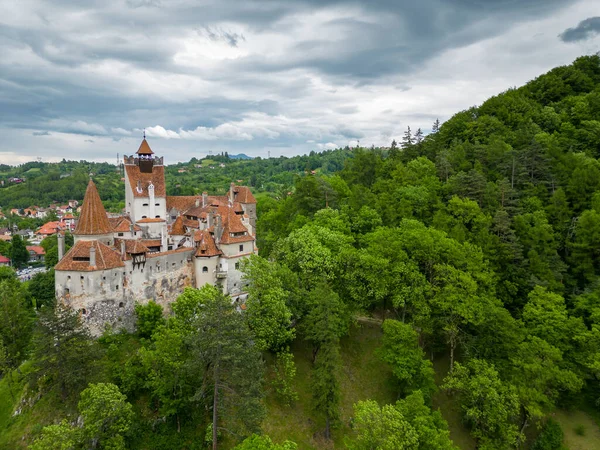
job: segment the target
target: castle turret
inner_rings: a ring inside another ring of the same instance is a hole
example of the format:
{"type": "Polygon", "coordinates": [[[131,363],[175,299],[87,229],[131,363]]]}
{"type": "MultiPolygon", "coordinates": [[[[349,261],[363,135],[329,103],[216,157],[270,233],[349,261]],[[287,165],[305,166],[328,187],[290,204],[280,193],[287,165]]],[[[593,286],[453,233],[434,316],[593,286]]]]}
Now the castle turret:
{"type": "Polygon", "coordinates": [[[138,163],[141,173],[152,173],[152,169],[154,164],[154,153],[151,149],[149,145],[144,136],[144,138],[136,154],[138,155],[138,163]]]}
{"type": "Polygon", "coordinates": [[[94,182],[90,178],[86,191],[78,223],[73,234],[76,242],[80,240],[97,240],[107,245],[112,245],[114,241],[111,226],[94,182]]]}

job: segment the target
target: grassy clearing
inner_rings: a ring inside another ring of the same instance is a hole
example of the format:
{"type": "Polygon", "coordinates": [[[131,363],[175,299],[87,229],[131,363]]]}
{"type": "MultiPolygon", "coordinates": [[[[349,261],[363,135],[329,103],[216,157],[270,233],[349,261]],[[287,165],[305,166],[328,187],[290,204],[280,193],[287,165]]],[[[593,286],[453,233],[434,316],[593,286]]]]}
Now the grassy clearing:
{"type": "Polygon", "coordinates": [[[572,450],[596,450],[600,449],[600,428],[590,415],[582,411],[571,411],[559,410],[553,414],[554,419],[561,424],[564,434],[564,443],[567,449],[572,450]]]}
{"type": "Polygon", "coordinates": [[[287,439],[295,441],[300,449],[344,448],[343,436],[350,433],[349,421],[353,414],[352,405],[359,400],[374,399],[382,404],[394,402],[397,397],[391,372],[374,354],[373,349],[380,346],[381,328],[376,324],[361,324],[352,329],[351,335],[341,340],[341,351],[343,366],[340,380],[342,393],[341,418],[337,428],[333,430],[333,442],[326,442],[321,435],[325,427],[324,420],[316,420],[317,415],[312,411],[311,404],[310,375],[312,363],[311,347],[309,343],[298,340],[292,348],[297,368],[295,387],[299,395],[299,400],[291,407],[282,406],[276,399],[273,392],[269,392],[267,398],[268,415],[263,427],[264,432],[272,437],[274,441],[281,442],[287,439]]]}

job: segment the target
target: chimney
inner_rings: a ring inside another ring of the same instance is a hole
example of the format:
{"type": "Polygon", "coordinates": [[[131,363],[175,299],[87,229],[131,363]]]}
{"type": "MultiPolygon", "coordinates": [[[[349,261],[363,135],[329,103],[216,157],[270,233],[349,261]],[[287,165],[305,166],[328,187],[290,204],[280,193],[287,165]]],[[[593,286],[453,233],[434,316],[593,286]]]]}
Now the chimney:
{"type": "Polygon", "coordinates": [[[91,246],[90,249],[90,266],[94,267],[95,265],[96,267],[96,250],[94,246],[91,246]]]}
{"type": "Polygon", "coordinates": [[[195,200],[195,206],[198,207],[200,206],[200,200],[201,199],[197,198],[195,200]]]}
{"type": "Polygon", "coordinates": [[[233,203],[234,201],[234,193],[235,183],[232,182],[230,185],[230,193],[229,191],[230,202],[233,203]]]}
{"type": "Polygon", "coordinates": [[[64,238],[63,234],[59,232],[57,236],[58,248],[58,261],[62,260],[62,259],[64,255],[65,247],[64,238]]]}
{"type": "Polygon", "coordinates": [[[122,260],[125,260],[126,256],[126,250],[125,241],[123,240],[121,240],[121,254],[122,260]]]}
{"type": "Polygon", "coordinates": [[[215,241],[216,243],[220,243],[221,238],[223,230],[221,220],[221,216],[217,214],[214,232],[215,241]]]}
{"type": "Polygon", "coordinates": [[[202,195],[202,206],[205,207],[208,205],[208,194],[207,192],[203,192],[202,195]]]}
{"type": "Polygon", "coordinates": [[[137,183],[137,191],[138,193],[142,193],[143,189],[142,188],[142,184],[140,180],[138,180],[137,183]]]}
{"type": "Polygon", "coordinates": [[[130,225],[130,232],[132,236],[132,238],[135,236],[134,231],[134,226],[132,222],[130,225]]]}
{"type": "Polygon", "coordinates": [[[207,227],[209,228],[213,226],[214,219],[213,212],[214,211],[210,210],[207,215],[207,227]]]}

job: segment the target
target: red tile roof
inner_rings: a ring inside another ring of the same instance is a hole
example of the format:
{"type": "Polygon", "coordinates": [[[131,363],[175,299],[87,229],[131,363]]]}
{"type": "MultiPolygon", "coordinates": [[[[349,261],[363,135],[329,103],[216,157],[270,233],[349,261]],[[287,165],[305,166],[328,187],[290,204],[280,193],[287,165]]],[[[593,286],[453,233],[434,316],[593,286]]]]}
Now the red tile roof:
{"type": "Polygon", "coordinates": [[[161,218],[144,218],[139,220],[138,219],[137,223],[153,223],[164,222],[165,220],[161,218]]]}
{"type": "Polygon", "coordinates": [[[92,180],[90,180],[84,198],[81,213],[74,234],[77,235],[99,235],[111,233],[112,229],[96,187],[92,180]]]}
{"type": "Polygon", "coordinates": [[[0,255],[0,263],[10,263],[10,259],[2,255],[0,255]]]}
{"type": "Polygon", "coordinates": [[[43,225],[40,228],[37,232],[37,234],[46,235],[51,235],[55,234],[60,230],[64,230],[62,229],[68,228],[68,226],[65,222],[53,221],[52,222],[48,222],[43,225]]]}
{"type": "MultiPolygon", "coordinates": [[[[123,233],[125,232],[129,232],[131,228],[132,222],[129,217],[121,216],[122,217],[108,218],[110,223],[113,228],[113,232],[119,232],[123,233]]],[[[134,231],[142,231],[140,227],[134,224],[134,231]]]]}
{"type": "Polygon", "coordinates": [[[43,247],[39,246],[26,246],[27,250],[31,252],[32,251],[36,253],[36,255],[45,255],[45,251],[43,247]]]}
{"type": "Polygon", "coordinates": [[[234,194],[234,200],[239,202],[248,204],[249,203],[256,203],[256,200],[251,192],[250,188],[246,186],[233,186],[234,194]]]}
{"type": "Polygon", "coordinates": [[[183,218],[182,216],[178,216],[174,223],[172,224],[171,231],[170,235],[185,235],[186,231],[183,222],[183,218]]]}
{"type": "Polygon", "coordinates": [[[144,138],[137,152],[135,152],[139,155],[150,155],[155,153],[151,150],[151,149],[145,138],[144,138]]]}
{"type": "Polygon", "coordinates": [[[128,180],[134,196],[137,197],[148,197],[148,187],[151,182],[154,187],[154,193],[155,197],[166,197],[166,192],[164,170],[164,166],[160,166],[154,165],[152,169],[152,173],[145,173],[141,172],[139,167],[135,165],[124,165],[128,180]],[[140,191],[138,191],[138,181],[140,181],[140,191]]]}
{"type": "Polygon", "coordinates": [[[211,233],[207,230],[200,231],[196,231],[195,240],[199,240],[196,251],[195,256],[200,257],[211,257],[221,255],[222,253],[218,248],[211,233]]]}
{"type": "Polygon", "coordinates": [[[125,267],[119,252],[96,240],[88,241],[82,241],[80,240],[71,248],[63,258],[54,268],[58,271],[89,271],[113,269],[120,267],[125,267]],[[90,266],[90,250],[93,246],[96,251],[96,266],[90,266]]]}

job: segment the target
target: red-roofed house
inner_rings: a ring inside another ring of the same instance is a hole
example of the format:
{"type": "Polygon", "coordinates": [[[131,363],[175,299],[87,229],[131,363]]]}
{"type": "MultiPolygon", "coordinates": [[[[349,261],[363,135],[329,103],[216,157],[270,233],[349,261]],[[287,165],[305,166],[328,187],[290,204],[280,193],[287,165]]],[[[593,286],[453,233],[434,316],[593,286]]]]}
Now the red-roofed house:
{"type": "Polygon", "coordinates": [[[33,262],[44,261],[45,255],[45,251],[43,247],[39,246],[28,246],[26,247],[29,252],[30,256],[30,262],[33,262]]]}
{"type": "Polygon", "coordinates": [[[0,255],[0,266],[10,266],[11,260],[8,258],[2,255],[0,255]]]}

